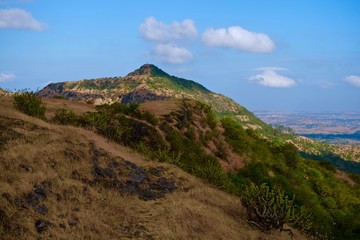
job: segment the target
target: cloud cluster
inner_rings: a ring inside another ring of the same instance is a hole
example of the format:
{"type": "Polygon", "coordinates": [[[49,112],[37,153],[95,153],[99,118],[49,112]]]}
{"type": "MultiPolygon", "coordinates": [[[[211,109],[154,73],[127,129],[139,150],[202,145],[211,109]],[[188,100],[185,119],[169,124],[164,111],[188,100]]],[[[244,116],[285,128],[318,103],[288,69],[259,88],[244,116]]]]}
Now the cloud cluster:
{"type": "Polygon", "coordinates": [[[14,75],[16,74],[9,73],[5,73],[1,72],[0,75],[0,82],[5,82],[9,81],[14,80],[16,76],[14,75]]]}
{"type": "Polygon", "coordinates": [[[0,9],[0,29],[2,28],[19,29],[26,29],[36,31],[43,31],[47,29],[47,25],[40,22],[33,18],[32,14],[22,9],[15,8],[11,9],[0,9]]]}
{"type": "Polygon", "coordinates": [[[210,46],[225,47],[234,48],[240,50],[254,52],[271,52],[275,47],[274,43],[269,36],[263,33],[258,33],[249,31],[239,26],[231,26],[233,27],[216,29],[212,28],[207,29],[202,35],[202,40],[205,45],[210,46]]]}
{"type": "Polygon", "coordinates": [[[171,24],[166,24],[160,21],[153,17],[149,17],[140,25],[139,29],[144,39],[159,42],[169,42],[173,40],[180,40],[193,37],[197,35],[198,31],[193,20],[189,19],[186,19],[181,22],[177,22],[175,21],[171,24]]]}
{"type": "Polygon", "coordinates": [[[360,87],[360,76],[352,75],[347,76],[345,77],[345,81],[349,84],[350,84],[356,87],[360,87]]]}
{"type": "Polygon", "coordinates": [[[174,21],[173,23],[169,24],[159,21],[154,17],[148,17],[144,22],[140,24],[139,29],[141,35],[145,40],[157,43],[150,53],[153,57],[161,61],[173,64],[179,64],[187,62],[192,60],[193,56],[191,52],[187,49],[181,45],[183,41],[188,40],[194,37],[198,34],[198,31],[193,20],[190,19],[186,19],[181,22],[174,21]]]}
{"type": "Polygon", "coordinates": [[[260,85],[267,87],[278,88],[287,88],[292,87],[296,85],[296,81],[288,77],[279,74],[277,71],[282,71],[287,69],[282,68],[272,67],[267,67],[265,68],[259,68],[256,70],[262,71],[261,73],[256,75],[249,78],[250,81],[253,81],[260,85]]]}
{"type": "MultiPolygon", "coordinates": [[[[154,17],[147,17],[139,27],[140,34],[144,40],[154,42],[157,44],[151,52],[152,56],[162,61],[175,64],[184,63],[192,60],[194,55],[186,48],[183,46],[192,39],[195,39],[198,34],[198,29],[197,29],[194,21],[190,19],[186,19],[180,22],[174,21],[170,25],[158,20],[154,17]]],[[[233,27],[219,29],[209,28],[202,34],[202,43],[207,46],[218,47],[225,47],[232,48],[243,51],[256,52],[272,52],[275,48],[275,44],[268,35],[263,33],[251,32],[239,26],[231,26],[233,27]]]]}

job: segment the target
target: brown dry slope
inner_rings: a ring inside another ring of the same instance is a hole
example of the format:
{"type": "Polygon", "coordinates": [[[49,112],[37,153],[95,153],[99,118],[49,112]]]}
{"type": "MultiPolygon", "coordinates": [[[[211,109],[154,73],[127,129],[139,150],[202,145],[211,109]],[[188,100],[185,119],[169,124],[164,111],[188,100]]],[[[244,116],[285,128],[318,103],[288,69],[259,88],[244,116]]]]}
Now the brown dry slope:
{"type": "MultiPolygon", "coordinates": [[[[274,232],[270,234],[262,233],[250,227],[246,222],[246,212],[240,203],[239,198],[225,193],[184,172],[175,166],[150,161],[128,148],[111,142],[93,132],[78,128],[53,124],[29,117],[12,109],[11,97],[0,97],[0,239],[290,239],[287,233],[274,232]]],[[[48,100],[48,109],[54,109],[55,104],[48,100]]],[[[295,239],[306,239],[295,231],[295,239]]],[[[60,102],[71,108],[73,107],[71,102],[60,102]]]]}

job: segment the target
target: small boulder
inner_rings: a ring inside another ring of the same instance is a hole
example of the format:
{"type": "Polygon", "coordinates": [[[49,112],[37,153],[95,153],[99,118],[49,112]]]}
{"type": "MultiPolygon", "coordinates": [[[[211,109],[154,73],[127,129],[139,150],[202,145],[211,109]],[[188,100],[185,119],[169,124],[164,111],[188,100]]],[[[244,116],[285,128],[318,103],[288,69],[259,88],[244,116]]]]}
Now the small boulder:
{"type": "Polygon", "coordinates": [[[48,210],[46,206],[42,204],[43,205],[39,205],[35,207],[35,211],[43,215],[47,214],[48,212],[48,210]]]}
{"type": "Polygon", "coordinates": [[[37,221],[36,219],[35,226],[35,227],[38,233],[41,233],[47,230],[49,226],[49,223],[48,222],[44,220],[38,219],[37,221]]]}
{"type": "Polygon", "coordinates": [[[32,172],[32,168],[29,166],[25,164],[19,164],[19,168],[24,172],[32,172]]]}
{"type": "Polygon", "coordinates": [[[160,177],[164,170],[164,168],[162,167],[154,167],[150,168],[150,173],[155,176],[160,177]]]}
{"type": "Polygon", "coordinates": [[[74,227],[78,224],[78,220],[74,219],[70,220],[69,219],[68,223],[70,227],[74,227]]]}
{"type": "Polygon", "coordinates": [[[34,191],[34,193],[38,199],[39,199],[43,200],[47,198],[46,192],[44,188],[42,187],[37,187],[34,191]]]}
{"type": "Polygon", "coordinates": [[[114,172],[111,169],[107,168],[103,168],[97,165],[95,165],[93,169],[93,175],[97,177],[104,178],[108,177],[109,178],[114,178],[115,176],[114,172]]]}

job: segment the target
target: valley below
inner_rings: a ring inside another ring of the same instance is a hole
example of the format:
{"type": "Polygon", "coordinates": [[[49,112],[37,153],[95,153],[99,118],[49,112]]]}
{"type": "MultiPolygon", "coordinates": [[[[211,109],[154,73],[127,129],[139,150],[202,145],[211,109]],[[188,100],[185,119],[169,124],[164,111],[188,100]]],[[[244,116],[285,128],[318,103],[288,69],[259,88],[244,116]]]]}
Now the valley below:
{"type": "Polygon", "coordinates": [[[320,113],[312,112],[292,112],[270,111],[254,111],[255,115],[265,122],[274,126],[283,126],[292,129],[297,134],[318,140],[336,144],[343,144],[360,145],[360,112],[318,112],[320,113]]]}

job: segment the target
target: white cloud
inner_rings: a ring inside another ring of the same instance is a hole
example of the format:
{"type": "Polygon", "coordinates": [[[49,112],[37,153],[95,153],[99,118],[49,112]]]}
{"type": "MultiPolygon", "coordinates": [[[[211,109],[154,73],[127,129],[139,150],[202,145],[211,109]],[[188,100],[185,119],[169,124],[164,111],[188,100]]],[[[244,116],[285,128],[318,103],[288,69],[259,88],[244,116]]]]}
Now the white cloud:
{"type": "Polygon", "coordinates": [[[282,75],[279,74],[275,71],[287,70],[283,68],[271,67],[267,67],[265,68],[258,68],[257,70],[263,71],[261,73],[256,75],[249,78],[250,81],[254,81],[260,85],[267,87],[280,88],[287,88],[292,87],[296,85],[296,81],[292,79],[282,75]]]}
{"type": "Polygon", "coordinates": [[[253,52],[271,52],[275,47],[274,43],[269,36],[263,33],[258,33],[249,31],[239,26],[232,26],[228,28],[213,29],[215,28],[208,28],[202,35],[202,40],[205,45],[212,46],[225,47],[234,48],[240,50],[248,51],[253,52]]]}
{"type": "Polygon", "coordinates": [[[345,79],[346,82],[356,87],[360,87],[360,76],[352,75],[348,75],[350,76],[346,76],[345,79]]]}
{"type": "Polygon", "coordinates": [[[11,9],[0,9],[0,29],[2,28],[21,29],[25,29],[37,31],[42,31],[46,29],[47,25],[40,22],[33,18],[32,14],[22,9],[15,8],[11,9]]]}
{"type": "Polygon", "coordinates": [[[15,74],[9,73],[0,73],[0,82],[5,82],[13,80],[16,78],[15,74]]]}
{"type": "Polygon", "coordinates": [[[186,19],[181,22],[174,21],[173,23],[169,25],[157,20],[155,17],[148,17],[139,27],[140,32],[144,38],[144,39],[159,42],[169,42],[174,40],[178,40],[190,38],[197,35],[198,32],[196,27],[194,21],[190,19],[186,19]]]}
{"type": "Polygon", "coordinates": [[[193,58],[192,53],[188,50],[185,48],[180,47],[169,43],[165,44],[158,44],[152,52],[152,55],[156,58],[162,61],[167,62],[174,64],[178,64],[187,62],[192,60],[193,58]]]}
{"type": "Polygon", "coordinates": [[[181,22],[174,21],[170,24],[167,24],[161,21],[159,21],[154,17],[147,17],[144,22],[140,24],[139,29],[140,33],[145,40],[152,41],[156,43],[155,47],[151,51],[151,55],[155,58],[161,61],[170,63],[175,64],[179,64],[187,62],[192,60],[193,56],[191,52],[187,49],[178,45],[185,42],[182,40],[186,40],[196,36],[198,33],[198,31],[193,20],[189,19],[186,19],[181,22]]]}

